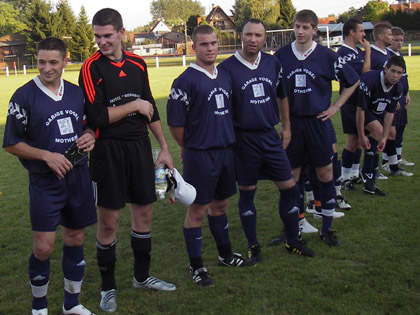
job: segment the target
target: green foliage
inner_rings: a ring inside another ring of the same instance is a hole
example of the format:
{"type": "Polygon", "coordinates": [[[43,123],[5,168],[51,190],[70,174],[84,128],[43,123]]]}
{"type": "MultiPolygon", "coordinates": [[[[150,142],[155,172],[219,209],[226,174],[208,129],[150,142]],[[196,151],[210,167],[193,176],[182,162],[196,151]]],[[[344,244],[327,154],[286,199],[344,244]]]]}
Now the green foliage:
{"type": "Polygon", "coordinates": [[[291,0],[279,0],[280,2],[280,21],[279,19],[280,28],[286,29],[291,28],[293,28],[293,18],[296,13],[296,9],[293,5],[291,0]]]}
{"type": "Polygon", "coordinates": [[[19,32],[25,29],[26,25],[18,19],[19,15],[19,11],[10,4],[5,2],[0,2],[0,17],[1,15],[0,24],[0,36],[2,36],[10,34],[19,32]]]}
{"type": "Polygon", "coordinates": [[[371,0],[365,5],[364,9],[364,13],[362,19],[364,21],[373,22],[377,22],[382,21],[385,14],[389,12],[389,7],[388,3],[380,1],[371,0]]]}
{"type": "Polygon", "coordinates": [[[150,8],[150,12],[154,21],[156,21],[163,18],[167,24],[179,24],[188,20],[192,16],[196,15],[200,16],[204,15],[204,7],[198,1],[194,0],[155,0],[151,2],[150,8]]]}
{"type": "Polygon", "coordinates": [[[84,61],[86,59],[96,50],[94,46],[95,44],[94,38],[94,34],[92,28],[88,23],[88,17],[85,10],[84,6],[82,6],[76,23],[76,27],[72,34],[73,40],[74,45],[71,51],[71,58],[74,60],[84,61]]]}
{"type": "Polygon", "coordinates": [[[407,11],[401,11],[403,10],[399,9],[395,11],[391,9],[388,13],[384,15],[384,20],[388,21],[394,26],[398,26],[405,30],[405,31],[414,30],[420,30],[420,13],[419,9],[415,10],[414,12],[406,10],[407,11]]]}
{"type": "Polygon", "coordinates": [[[339,15],[337,19],[337,23],[343,23],[349,19],[354,17],[357,15],[362,11],[362,7],[358,9],[357,9],[354,7],[350,7],[348,10],[340,14],[339,15]]]}

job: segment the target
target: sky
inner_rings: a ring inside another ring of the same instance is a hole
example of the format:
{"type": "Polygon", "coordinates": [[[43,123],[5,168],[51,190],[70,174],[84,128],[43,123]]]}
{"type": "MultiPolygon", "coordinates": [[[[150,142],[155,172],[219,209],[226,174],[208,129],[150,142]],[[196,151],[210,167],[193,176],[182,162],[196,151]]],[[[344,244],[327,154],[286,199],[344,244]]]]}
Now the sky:
{"type": "MultiPolygon", "coordinates": [[[[90,20],[99,9],[107,7],[113,8],[119,11],[123,17],[124,25],[127,30],[132,30],[136,27],[148,24],[151,20],[150,9],[150,4],[152,0],[91,0],[68,0],[76,16],[77,16],[83,3],[90,20]]],[[[312,10],[320,17],[325,17],[331,14],[339,14],[346,11],[352,6],[358,8],[366,4],[369,0],[334,0],[330,1],[324,0],[291,0],[297,10],[308,9],[312,10]]],[[[235,0],[198,0],[205,7],[205,14],[209,13],[213,4],[220,7],[229,15],[235,0]]],[[[393,4],[396,1],[386,1],[393,4]]]]}

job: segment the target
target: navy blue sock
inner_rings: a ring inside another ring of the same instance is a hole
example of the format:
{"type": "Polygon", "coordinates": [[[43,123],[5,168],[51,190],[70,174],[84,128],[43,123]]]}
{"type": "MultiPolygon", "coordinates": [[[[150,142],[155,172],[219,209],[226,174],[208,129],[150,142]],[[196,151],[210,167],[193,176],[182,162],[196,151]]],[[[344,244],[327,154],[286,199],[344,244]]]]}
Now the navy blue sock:
{"type": "Polygon", "coordinates": [[[338,152],[334,153],[333,162],[333,171],[334,185],[337,186],[341,186],[342,183],[341,178],[341,162],[338,158],[338,152]]]}
{"type": "Polygon", "coordinates": [[[71,246],[63,245],[62,267],[64,278],[64,306],[66,310],[68,310],[79,304],[78,298],[80,293],[82,282],[85,266],[84,255],[83,250],[83,246],[71,246]]]}
{"type": "Polygon", "coordinates": [[[352,168],[354,158],[355,154],[356,153],[351,152],[344,148],[342,152],[341,159],[342,159],[341,163],[343,167],[350,169],[352,168]]]}
{"type": "Polygon", "coordinates": [[[324,182],[319,181],[320,189],[320,198],[322,210],[322,234],[326,233],[332,226],[333,214],[335,209],[336,203],[336,193],[333,182],[334,181],[324,182]]]}
{"type": "Polygon", "coordinates": [[[256,228],[257,220],[257,213],[254,202],[254,197],[257,190],[244,191],[246,190],[239,190],[239,200],[238,202],[239,214],[241,221],[243,230],[247,239],[249,248],[254,245],[259,245],[257,238],[256,228]]]}
{"type": "Polygon", "coordinates": [[[297,184],[297,185],[299,189],[299,193],[297,197],[297,203],[299,207],[299,214],[304,214],[304,191],[306,176],[303,176],[301,175],[300,179],[297,184]]]}
{"type": "Polygon", "coordinates": [[[298,217],[299,211],[298,206],[296,202],[298,197],[299,191],[298,187],[296,185],[289,189],[284,190],[280,190],[279,213],[284,225],[287,241],[288,244],[292,246],[296,243],[298,237],[299,229],[298,217]]]}
{"type": "Polygon", "coordinates": [[[29,259],[28,266],[28,273],[30,280],[31,287],[32,293],[32,308],[37,310],[47,308],[47,293],[49,280],[50,270],[50,259],[43,261],[38,260],[32,253],[29,259]]]}
{"type": "Polygon", "coordinates": [[[189,228],[185,228],[184,226],[183,230],[184,238],[186,245],[188,255],[190,259],[201,257],[202,234],[202,230],[201,227],[189,228]]]}
{"type": "Polygon", "coordinates": [[[309,179],[311,183],[313,190],[314,199],[315,203],[315,209],[317,212],[321,212],[321,208],[318,206],[317,208],[317,203],[319,206],[319,202],[318,204],[317,201],[320,201],[321,196],[320,193],[320,188],[319,181],[316,172],[317,171],[313,168],[312,167],[309,171],[309,179]]]}
{"type": "Polygon", "coordinates": [[[131,229],[131,245],[134,257],[134,274],[135,278],[138,282],[142,282],[146,280],[149,276],[150,263],[151,259],[151,232],[137,232],[131,229]]]}
{"type": "Polygon", "coordinates": [[[371,145],[371,147],[369,150],[365,150],[364,160],[363,164],[362,173],[368,175],[368,177],[374,177],[373,175],[378,165],[375,162],[375,156],[377,156],[376,152],[377,150],[378,141],[377,141],[371,137],[368,137],[371,145]]]}
{"type": "Polygon", "coordinates": [[[398,163],[397,150],[396,152],[395,140],[387,140],[387,142],[384,151],[388,156],[390,170],[393,171],[395,171],[399,169],[398,163]]]}
{"type": "Polygon", "coordinates": [[[353,160],[353,164],[360,164],[361,157],[362,151],[361,149],[356,149],[355,153],[354,151],[353,160]]]}
{"type": "Polygon", "coordinates": [[[215,240],[217,247],[219,255],[224,258],[228,258],[232,256],[232,252],[230,243],[229,234],[229,226],[227,216],[225,213],[220,216],[212,216],[208,215],[209,228],[215,240]]]}

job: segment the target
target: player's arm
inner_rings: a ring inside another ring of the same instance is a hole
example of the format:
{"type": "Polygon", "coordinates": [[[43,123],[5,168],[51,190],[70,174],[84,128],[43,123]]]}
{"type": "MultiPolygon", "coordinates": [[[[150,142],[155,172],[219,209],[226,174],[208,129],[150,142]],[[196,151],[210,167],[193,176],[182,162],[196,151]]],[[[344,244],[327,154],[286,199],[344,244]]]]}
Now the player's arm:
{"type": "Polygon", "coordinates": [[[392,126],[392,122],[394,117],[394,113],[391,113],[386,111],[385,113],[384,120],[383,129],[383,133],[382,138],[378,145],[378,149],[379,151],[383,151],[386,145],[387,140],[389,135],[390,130],[392,126]]]}
{"type": "Polygon", "coordinates": [[[370,149],[370,144],[368,139],[365,135],[365,126],[364,128],[365,120],[365,110],[361,107],[357,106],[356,117],[356,121],[358,134],[359,138],[359,142],[362,147],[367,150],[370,149]]]}
{"type": "Polygon", "coordinates": [[[162,163],[166,165],[170,170],[173,170],[173,163],[166,140],[164,134],[160,120],[157,120],[149,124],[149,127],[160,146],[161,150],[155,164],[156,167],[159,163],[162,163]]]}
{"type": "Polygon", "coordinates": [[[358,80],[358,81],[351,86],[352,87],[347,87],[343,89],[341,93],[333,104],[325,111],[319,114],[317,117],[322,120],[325,121],[332,117],[344,104],[357,88],[360,82],[360,80],[358,80]]]}
{"type": "Polygon", "coordinates": [[[123,105],[115,106],[111,107],[107,107],[109,120],[109,124],[117,122],[124,118],[130,114],[135,113],[139,113],[142,115],[146,116],[147,120],[150,122],[152,118],[154,111],[153,105],[149,101],[141,99],[137,99],[123,105]]]}
{"type": "Polygon", "coordinates": [[[277,98],[277,100],[279,108],[280,115],[280,119],[282,123],[282,127],[280,133],[280,135],[282,139],[284,149],[286,149],[291,139],[291,130],[290,123],[289,104],[288,99],[289,98],[286,97],[282,98],[277,98]]]}
{"type": "Polygon", "coordinates": [[[89,152],[93,150],[95,141],[95,134],[92,129],[88,128],[83,131],[83,135],[76,140],[76,143],[79,150],[83,150],[85,152],[89,152]]]}
{"type": "Polygon", "coordinates": [[[364,72],[370,71],[371,65],[371,47],[370,42],[369,42],[365,38],[361,39],[360,43],[364,49],[365,53],[364,61],[363,66],[361,73],[366,73],[364,72]]]}
{"type": "Polygon", "coordinates": [[[405,105],[406,109],[411,102],[411,100],[409,92],[407,92],[407,94],[405,96],[406,101],[405,105]]]}
{"type": "Polygon", "coordinates": [[[61,178],[64,178],[64,175],[70,171],[73,167],[70,161],[65,158],[62,154],[36,148],[29,145],[24,142],[19,142],[13,145],[7,146],[4,148],[7,152],[16,156],[22,159],[31,160],[40,160],[45,162],[50,168],[53,171],[61,178]]]}
{"type": "Polygon", "coordinates": [[[180,147],[181,151],[180,156],[180,161],[182,164],[183,158],[183,153],[184,149],[183,145],[184,131],[184,127],[182,126],[169,126],[169,130],[170,130],[172,136],[180,147]]]}

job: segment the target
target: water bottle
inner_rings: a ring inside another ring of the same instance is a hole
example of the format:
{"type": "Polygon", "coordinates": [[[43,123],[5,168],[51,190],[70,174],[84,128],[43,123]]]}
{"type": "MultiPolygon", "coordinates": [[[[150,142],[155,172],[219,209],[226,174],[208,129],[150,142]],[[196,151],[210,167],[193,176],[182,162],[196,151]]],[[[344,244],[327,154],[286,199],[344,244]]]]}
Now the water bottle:
{"type": "MultiPolygon", "coordinates": [[[[159,199],[164,199],[165,197],[165,193],[167,189],[166,171],[165,170],[163,163],[159,163],[158,167],[155,170],[155,190],[159,197],[159,199]]],[[[153,149],[152,151],[153,153],[153,157],[155,163],[157,159],[160,152],[160,150],[158,149],[153,149]]]]}

